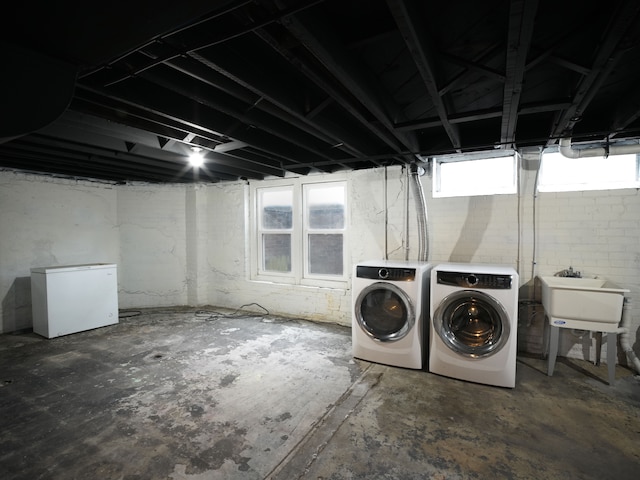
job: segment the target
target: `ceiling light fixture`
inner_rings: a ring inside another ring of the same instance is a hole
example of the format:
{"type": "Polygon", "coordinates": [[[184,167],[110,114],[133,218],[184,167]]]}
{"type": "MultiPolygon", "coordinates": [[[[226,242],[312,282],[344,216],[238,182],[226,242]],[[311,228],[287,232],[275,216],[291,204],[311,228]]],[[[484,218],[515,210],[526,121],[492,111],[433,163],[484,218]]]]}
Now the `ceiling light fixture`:
{"type": "Polygon", "coordinates": [[[192,152],[189,156],[189,163],[194,167],[199,167],[203,165],[204,161],[204,155],[202,152],[202,148],[198,147],[191,147],[192,151],[192,152]]]}

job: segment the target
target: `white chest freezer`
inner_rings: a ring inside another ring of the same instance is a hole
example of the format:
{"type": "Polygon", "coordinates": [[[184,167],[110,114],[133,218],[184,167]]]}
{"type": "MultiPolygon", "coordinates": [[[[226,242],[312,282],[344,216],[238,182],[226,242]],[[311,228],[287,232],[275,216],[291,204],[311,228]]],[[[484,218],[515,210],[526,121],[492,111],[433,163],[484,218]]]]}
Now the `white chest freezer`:
{"type": "Polygon", "coordinates": [[[47,338],[51,338],[118,323],[117,268],[116,264],[88,264],[80,265],[31,268],[31,282],[33,325],[34,332],[47,338]]]}

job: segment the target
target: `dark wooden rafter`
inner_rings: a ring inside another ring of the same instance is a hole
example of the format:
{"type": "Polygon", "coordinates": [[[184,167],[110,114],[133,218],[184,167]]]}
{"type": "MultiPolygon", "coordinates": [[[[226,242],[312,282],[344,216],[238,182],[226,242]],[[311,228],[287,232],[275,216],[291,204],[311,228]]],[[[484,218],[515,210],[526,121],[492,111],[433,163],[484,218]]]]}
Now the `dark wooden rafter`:
{"type": "MultiPolygon", "coordinates": [[[[384,94],[384,89],[372,75],[368,75],[358,59],[350,55],[346,47],[340,44],[333,33],[326,30],[320,22],[316,13],[304,12],[298,15],[285,17],[281,22],[295,38],[329,71],[337,78],[340,82],[373,116],[383,127],[387,129],[400,144],[402,149],[413,152],[417,151],[418,145],[417,140],[413,135],[395,131],[393,123],[398,120],[401,109],[389,96],[384,94]]],[[[411,162],[411,157],[406,159],[411,162]]]]}
{"type": "MultiPolygon", "coordinates": [[[[424,156],[485,149],[550,145],[566,134],[578,141],[610,139],[634,141],[640,136],[640,94],[635,90],[640,78],[640,3],[636,0],[574,0],[552,4],[535,0],[454,0],[445,3],[405,0],[188,0],[152,11],[120,0],[112,0],[109,5],[89,2],[80,17],[64,6],[51,9],[47,18],[28,15],[30,9],[16,1],[6,6],[20,14],[0,33],[1,41],[72,63],[79,73],[69,107],[50,124],[0,141],[0,166],[57,172],[121,180],[178,181],[214,181],[366,168],[409,163],[424,156]],[[205,149],[207,171],[197,172],[186,164],[191,146],[205,149]]],[[[42,107],[28,89],[17,104],[29,115],[38,115],[42,107]]],[[[11,93],[13,77],[6,74],[3,86],[11,93]]]]}
{"type": "Polygon", "coordinates": [[[233,118],[245,125],[251,125],[259,129],[298,147],[302,150],[308,150],[307,155],[313,155],[318,156],[320,160],[336,160],[324,152],[326,142],[319,140],[314,136],[310,136],[302,130],[297,130],[294,123],[290,123],[281,117],[268,114],[258,109],[247,109],[245,104],[230,97],[226,97],[213,90],[209,95],[206,85],[199,86],[197,80],[172,77],[170,72],[157,73],[153,71],[148,71],[141,77],[180,95],[187,101],[195,102],[199,107],[203,106],[233,118]]]}
{"type": "Polygon", "coordinates": [[[451,61],[462,67],[463,71],[448,81],[440,88],[439,93],[442,96],[460,85],[467,77],[470,72],[478,72],[489,76],[501,82],[504,82],[504,74],[497,72],[493,69],[489,69],[485,64],[497,57],[504,54],[504,43],[501,41],[474,57],[469,61],[464,62],[455,57],[445,54],[441,55],[441,59],[451,61]]]}
{"type": "MultiPolygon", "coordinates": [[[[397,148],[397,142],[390,138],[390,135],[367,121],[361,107],[355,105],[353,100],[333,86],[327,78],[305,60],[298,57],[289,49],[276,40],[271,33],[264,29],[260,29],[253,33],[278,55],[289,63],[293,69],[311,81],[325,96],[315,107],[315,111],[309,110],[301,112],[295,111],[296,116],[302,114],[306,120],[318,128],[325,130],[336,140],[334,144],[339,143],[345,144],[342,149],[356,156],[365,156],[369,154],[370,145],[366,146],[361,142],[369,143],[371,135],[379,138],[391,148],[397,148]],[[354,131],[350,132],[343,129],[336,131],[336,126],[323,126],[321,118],[317,114],[332,103],[346,111],[353,120],[354,131]],[[362,129],[367,132],[367,140],[358,137],[357,132],[362,129]]],[[[271,99],[278,105],[285,109],[286,107],[283,103],[286,99],[271,99]]]]}
{"type": "MultiPolygon", "coordinates": [[[[229,124],[232,118],[212,109],[186,104],[182,101],[168,102],[169,92],[165,91],[154,92],[150,84],[145,85],[139,85],[134,89],[132,84],[117,92],[110,92],[108,98],[125,106],[134,107],[170,122],[175,122],[187,129],[198,129],[209,135],[218,135],[222,133],[205,127],[209,124],[216,125],[229,124]],[[153,99],[158,97],[164,97],[161,105],[153,99]]],[[[291,163],[296,163],[297,159],[304,156],[307,152],[284,142],[278,143],[276,139],[265,134],[257,129],[248,129],[234,132],[234,138],[278,157],[285,158],[291,163]]],[[[105,95],[107,93],[93,90],[94,93],[105,95]]]]}
{"type": "Polygon", "coordinates": [[[516,127],[523,86],[527,55],[531,44],[534,27],[534,23],[538,4],[538,0],[512,0],[510,5],[506,61],[506,71],[503,100],[501,134],[501,139],[500,143],[503,148],[515,148],[516,127]]]}
{"type": "MultiPolygon", "coordinates": [[[[159,181],[168,176],[177,181],[182,177],[190,177],[189,169],[185,164],[179,165],[171,161],[161,161],[154,158],[115,152],[111,150],[93,146],[87,146],[80,143],[51,138],[44,135],[34,135],[28,145],[19,140],[13,143],[10,147],[16,150],[13,154],[20,158],[30,158],[40,162],[48,163],[52,161],[59,165],[75,166],[78,171],[91,171],[99,169],[111,174],[128,175],[130,180],[140,178],[153,178],[159,181]]],[[[220,179],[234,179],[237,175],[237,171],[215,173],[207,172],[202,175],[220,179]]]]}
{"type": "MultiPolygon", "coordinates": [[[[59,127],[53,125],[42,130],[41,134],[35,134],[32,140],[34,144],[50,146],[61,150],[65,149],[71,152],[81,152],[85,157],[107,158],[130,166],[133,170],[141,165],[161,170],[182,169],[187,163],[189,150],[183,147],[172,151],[164,151],[161,156],[149,145],[141,142],[137,143],[125,142],[122,148],[118,148],[103,140],[108,138],[101,132],[94,132],[90,129],[77,129],[66,127],[62,134],[59,127]]],[[[281,175],[281,169],[261,164],[257,165],[241,158],[232,159],[224,155],[214,152],[209,152],[205,157],[210,163],[211,170],[223,177],[264,175],[266,173],[273,175],[281,175]]]]}
{"type": "Polygon", "coordinates": [[[640,118],[640,90],[634,88],[634,91],[622,95],[626,100],[614,113],[612,126],[611,127],[612,132],[618,132],[622,131],[628,127],[634,122],[640,118]]]}
{"type": "MultiPolygon", "coordinates": [[[[260,22],[248,25],[220,35],[216,38],[202,41],[199,36],[195,43],[188,45],[184,45],[180,48],[167,53],[161,57],[150,58],[146,64],[137,67],[112,80],[111,85],[135,76],[153,67],[187,54],[226,42],[235,38],[252,32],[267,25],[281,20],[287,16],[296,14],[325,0],[308,0],[293,8],[284,9],[276,14],[260,22]]],[[[82,78],[89,76],[105,67],[113,67],[124,60],[129,56],[143,50],[156,42],[162,42],[179,34],[189,34],[190,30],[194,30],[199,27],[206,26],[209,21],[216,20],[254,2],[242,0],[221,11],[215,12],[210,16],[186,27],[182,27],[158,36],[152,40],[125,53],[99,69],[94,69],[82,75],[82,78]]]]}
{"type": "MultiPolygon", "coordinates": [[[[145,119],[140,118],[138,126],[140,132],[148,132],[152,135],[142,136],[132,135],[132,128],[117,124],[120,119],[116,116],[111,117],[111,121],[108,122],[109,130],[104,127],[98,127],[99,122],[104,124],[108,121],[96,119],[82,127],[82,132],[89,132],[94,129],[99,128],[98,134],[131,139],[132,144],[144,144],[151,147],[159,146],[161,150],[167,150],[171,145],[175,151],[176,145],[183,147],[188,144],[200,145],[212,150],[218,145],[222,144],[221,137],[213,132],[209,132],[193,128],[180,122],[162,115],[153,116],[147,110],[145,119]],[[198,134],[188,133],[190,128],[198,134]]],[[[274,153],[264,153],[261,160],[253,154],[247,156],[246,161],[255,165],[250,170],[268,173],[272,175],[282,176],[284,172],[280,166],[284,163],[294,163],[284,157],[280,157],[274,153]]],[[[130,110],[127,120],[128,125],[135,124],[132,117],[135,113],[130,110]]],[[[95,102],[99,100],[88,95],[84,102],[95,102]]],[[[113,108],[119,104],[114,101],[109,108],[113,108]]],[[[87,134],[79,133],[80,137],[87,134]]],[[[100,104],[94,106],[100,109],[100,104]]],[[[102,103],[107,99],[101,98],[102,103]]],[[[239,156],[234,154],[234,159],[239,156]]],[[[241,158],[245,155],[243,151],[241,158]]]]}
{"type": "MultiPolygon", "coordinates": [[[[450,123],[457,124],[474,122],[480,120],[484,120],[502,117],[503,113],[502,109],[497,108],[495,109],[490,109],[462,112],[449,115],[448,119],[450,123]]],[[[557,102],[549,102],[530,104],[520,104],[519,115],[528,115],[546,112],[554,112],[568,107],[571,102],[558,100],[557,102]]],[[[416,130],[441,127],[443,122],[438,118],[434,117],[430,119],[424,119],[396,124],[397,130],[416,130]]]]}
{"type": "MultiPolygon", "coordinates": [[[[472,61],[450,54],[444,53],[439,55],[442,59],[451,63],[456,64],[466,69],[474,71],[480,74],[494,79],[500,82],[505,82],[505,73],[488,67],[480,61],[472,61]]],[[[482,54],[481,58],[491,57],[491,55],[482,54]]],[[[440,90],[441,95],[444,93],[440,90]]]]}
{"type": "MultiPolygon", "coordinates": [[[[261,111],[265,121],[262,128],[271,128],[275,124],[284,121],[290,126],[294,126],[323,143],[310,148],[317,153],[327,149],[332,145],[339,143],[345,143],[341,138],[349,135],[337,132],[331,127],[323,124],[319,118],[314,120],[307,118],[301,110],[285,93],[272,88],[268,84],[250,76],[250,65],[240,61],[229,59],[237,67],[232,70],[232,65],[222,66],[220,61],[216,62],[199,53],[191,53],[190,58],[207,67],[216,77],[216,81],[210,83],[216,87],[229,81],[236,86],[229,86],[228,90],[234,90],[236,98],[242,99],[249,108],[242,114],[249,118],[257,116],[261,111]],[[271,115],[269,120],[263,114],[271,115]],[[239,92],[244,90],[244,94],[239,92]],[[246,96],[250,94],[250,99],[246,96]]],[[[348,155],[365,155],[353,141],[343,149],[348,155]]],[[[207,73],[203,73],[198,79],[206,82],[207,73]]],[[[189,75],[194,75],[194,69],[189,69],[189,75]]],[[[252,124],[259,124],[253,120],[252,124]]],[[[172,67],[173,62],[169,62],[172,67]]]]}
{"type": "Polygon", "coordinates": [[[303,60],[293,54],[290,50],[285,48],[263,29],[256,31],[256,33],[260,38],[290,63],[295,68],[308,78],[326,94],[325,105],[330,101],[335,102],[366,129],[397,153],[401,150],[398,140],[393,137],[389,131],[379,127],[379,125],[369,122],[362,106],[354,104],[353,100],[346,95],[332,84],[332,83],[303,60]]]}
{"type": "MultiPolygon", "coordinates": [[[[323,0],[311,0],[284,10],[261,21],[236,30],[213,40],[189,36],[190,42],[187,46],[181,37],[176,44],[171,44],[171,39],[189,31],[183,28],[160,36],[137,49],[119,57],[116,61],[109,63],[109,69],[117,75],[103,85],[112,88],[125,80],[145,77],[163,85],[172,91],[179,90],[187,97],[194,97],[177,84],[170,85],[163,76],[156,75],[153,67],[168,66],[183,72],[192,70],[181,69],[178,65],[185,62],[185,57],[190,57],[227,78],[243,86],[250,86],[262,99],[268,94],[264,91],[256,91],[256,79],[252,78],[250,82],[242,81],[231,73],[220,68],[197,53],[205,49],[251,32],[316,4],[323,0]],[[149,60],[129,70],[120,68],[121,64],[125,63],[135,54],[140,54],[149,60]],[[149,49],[156,50],[162,46],[162,55],[148,53],[149,49]],[[118,71],[124,72],[118,75],[118,71]]],[[[270,133],[309,151],[308,155],[301,155],[302,158],[319,154],[321,160],[336,160],[334,146],[339,145],[349,155],[366,155],[351,146],[333,132],[328,132],[326,128],[312,122],[294,110],[280,97],[279,102],[272,94],[267,102],[260,106],[260,110],[268,111],[272,116],[258,122],[254,117],[258,114],[239,111],[228,112],[248,127],[259,127],[270,133]],[[300,130],[321,140],[324,144],[313,145],[313,140],[309,138],[303,142],[292,137],[291,125],[299,126],[300,130]],[[278,130],[277,125],[285,122],[289,127],[278,130]]],[[[237,2],[235,6],[189,27],[194,28],[246,5],[247,2],[237,2]]],[[[218,103],[211,105],[211,95],[208,100],[191,98],[201,104],[207,104],[214,109],[225,111],[219,102],[221,96],[217,94],[218,103]]],[[[261,145],[251,144],[246,140],[247,144],[260,149],[261,145]]],[[[288,163],[293,165],[296,161],[291,158],[288,163]]],[[[238,95],[238,87],[234,92],[238,95]]],[[[220,81],[219,75],[215,82],[220,81]]],[[[190,76],[196,77],[197,73],[190,76]]],[[[199,81],[203,78],[200,74],[199,81]]]]}
{"type": "MultiPolygon", "coordinates": [[[[222,92],[244,103],[244,110],[241,114],[248,118],[252,115],[251,110],[256,109],[272,116],[273,122],[286,121],[288,125],[293,125],[302,131],[326,143],[326,147],[340,142],[340,134],[316,122],[312,122],[299,112],[288,100],[271,91],[267,85],[239,77],[237,72],[231,72],[198,53],[191,53],[188,58],[179,58],[166,62],[165,65],[216,89],[217,93],[216,98],[220,98],[224,96],[222,92]]],[[[363,155],[357,148],[349,146],[344,149],[350,155],[363,155]]],[[[265,118],[266,123],[271,124],[271,120],[265,118]]],[[[252,121],[250,123],[255,124],[260,122],[252,121]]]]}
{"type": "Polygon", "coordinates": [[[421,14],[414,4],[408,3],[403,0],[386,0],[416,65],[439,118],[454,149],[459,152],[461,146],[460,133],[457,127],[449,121],[447,108],[438,90],[437,74],[433,59],[433,49],[426,34],[427,29],[421,22],[421,14]]]}
{"type": "Polygon", "coordinates": [[[555,139],[566,135],[570,135],[575,124],[579,121],[600,87],[623,56],[623,51],[617,49],[622,39],[636,19],[640,11],[640,3],[636,0],[629,0],[620,4],[619,8],[613,10],[610,20],[599,44],[599,48],[594,57],[593,63],[589,74],[580,78],[575,88],[575,93],[570,107],[566,109],[558,116],[551,129],[549,144],[555,143],[555,139]]]}

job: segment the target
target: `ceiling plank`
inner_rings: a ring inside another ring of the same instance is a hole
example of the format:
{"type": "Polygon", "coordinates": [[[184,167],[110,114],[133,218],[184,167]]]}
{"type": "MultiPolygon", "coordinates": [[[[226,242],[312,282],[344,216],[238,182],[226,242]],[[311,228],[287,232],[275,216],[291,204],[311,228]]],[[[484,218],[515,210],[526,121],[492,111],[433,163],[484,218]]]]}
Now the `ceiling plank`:
{"type": "MultiPolygon", "coordinates": [[[[185,98],[166,89],[162,89],[148,82],[141,83],[139,78],[136,83],[119,84],[111,88],[109,92],[94,89],[90,91],[121,103],[123,112],[129,107],[133,107],[180,124],[188,130],[194,128],[216,135],[225,134],[207,126],[217,126],[226,125],[230,127],[234,122],[233,118],[223,113],[193,101],[185,101],[185,98]]],[[[243,129],[234,130],[233,137],[266,152],[286,159],[292,164],[299,163],[299,158],[315,157],[319,160],[324,159],[311,152],[278,139],[267,133],[250,125],[243,125],[243,129]]]]}
{"type": "MultiPolygon", "coordinates": [[[[410,151],[417,151],[418,145],[415,136],[395,131],[392,122],[398,120],[401,110],[384,91],[382,87],[374,77],[365,73],[365,69],[361,64],[359,59],[351,55],[345,46],[340,44],[335,35],[330,31],[326,30],[326,24],[319,21],[319,13],[302,12],[302,14],[285,18],[282,23],[294,37],[298,39],[340,82],[375,118],[382,125],[399,141],[404,149],[410,151]]],[[[408,157],[408,161],[414,160],[408,157]]]]}
{"type": "Polygon", "coordinates": [[[439,118],[445,131],[451,142],[452,146],[456,151],[460,151],[461,142],[459,129],[449,121],[447,108],[443,99],[439,94],[436,68],[433,64],[433,49],[426,34],[427,30],[426,26],[420,21],[421,17],[420,13],[413,3],[408,3],[403,0],[386,0],[391,11],[416,65],[439,118]]]}
{"type": "MultiPolygon", "coordinates": [[[[327,95],[324,104],[328,104],[331,100],[357,121],[360,126],[372,134],[397,153],[402,149],[397,140],[388,130],[380,128],[377,124],[370,122],[362,105],[355,104],[353,99],[348,96],[340,89],[330,82],[326,76],[321,74],[311,65],[303,59],[295,55],[288,49],[282,45],[269,33],[263,29],[256,31],[256,33],[260,38],[284,58],[291,63],[291,65],[311,81],[327,95]]],[[[352,143],[352,140],[348,140],[347,144],[352,143]]],[[[347,131],[343,136],[350,134],[347,131]]],[[[314,117],[306,115],[309,119],[314,117]]]]}
{"type": "Polygon", "coordinates": [[[635,0],[630,0],[622,3],[617,9],[613,9],[606,29],[599,43],[599,48],[596,53],[589,74],[580,79],[574,89],[575,93],[571,106],[564,111],[552,125],[550,139],[547,144],[555,143],[557,138],[571,134],[574,127],[580,120],[600,87],[623,56],[623,50],[616,51],[617,47],[640,12],[640,3],[635,0]]]}
{"type": "Polygon", "coordinates": [[[515,148],[517,119],[520,101],[522,94],[527,56],[530,49],[534,27],[534,22],[538,5],[538,0],[511,0],[509,16],[506,64],[506,75],[503,100],[501,133],[500,142],[503,148],[515,148]]]}

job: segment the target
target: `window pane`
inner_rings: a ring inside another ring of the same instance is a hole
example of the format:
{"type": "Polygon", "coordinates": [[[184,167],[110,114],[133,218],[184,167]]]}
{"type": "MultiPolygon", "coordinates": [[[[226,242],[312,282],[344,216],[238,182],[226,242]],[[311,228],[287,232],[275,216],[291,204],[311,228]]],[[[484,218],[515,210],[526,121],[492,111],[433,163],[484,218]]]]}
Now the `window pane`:
{"type": "Polygon", "coordinates": [[[612,155],[607,158],[599,157],[568,158],[557,152],[543,154],[538,187],[539,191],[566,191],[599,190],[622,188],[637,188],[637,154],[623,155],[612,155]]]}
{"type": "Polygon", "coordinates": [[[261,197],[262,219],[262,227],[266,229],[292,229],[292,208],[293,192],[290,190],[261,190],[261,197]]]}
{"type": "Polygon", "coordinates": [[[343,275],[343,234],[311,234],[308,236],[309,242],[309,273],[314,274],[343,275]]]}
{"type": "Polygon", "coordinates": [[[286,272],[291,272],[291,234],[263,234],[262,238],[263,242],[263,267],[265,271],[286,272]]]}
{"type": "Polygon", "coordinates": [[[516,176],[516,155],[511,155],[493,158],[489,158],[455,161],[446,161],[436,158],[436,174],[434,180],[433,197],[439,197],[485,195],[517,193],[516,176]]]}
{"type": "Polygon", "coordinates": [[[340,229],[344,228],[345,220],[345,189],[343,185],[320,186],[316,185],[309,185],[307,192],[307,204],[308,224],[310,228],[319,229],[340,229]]]}

